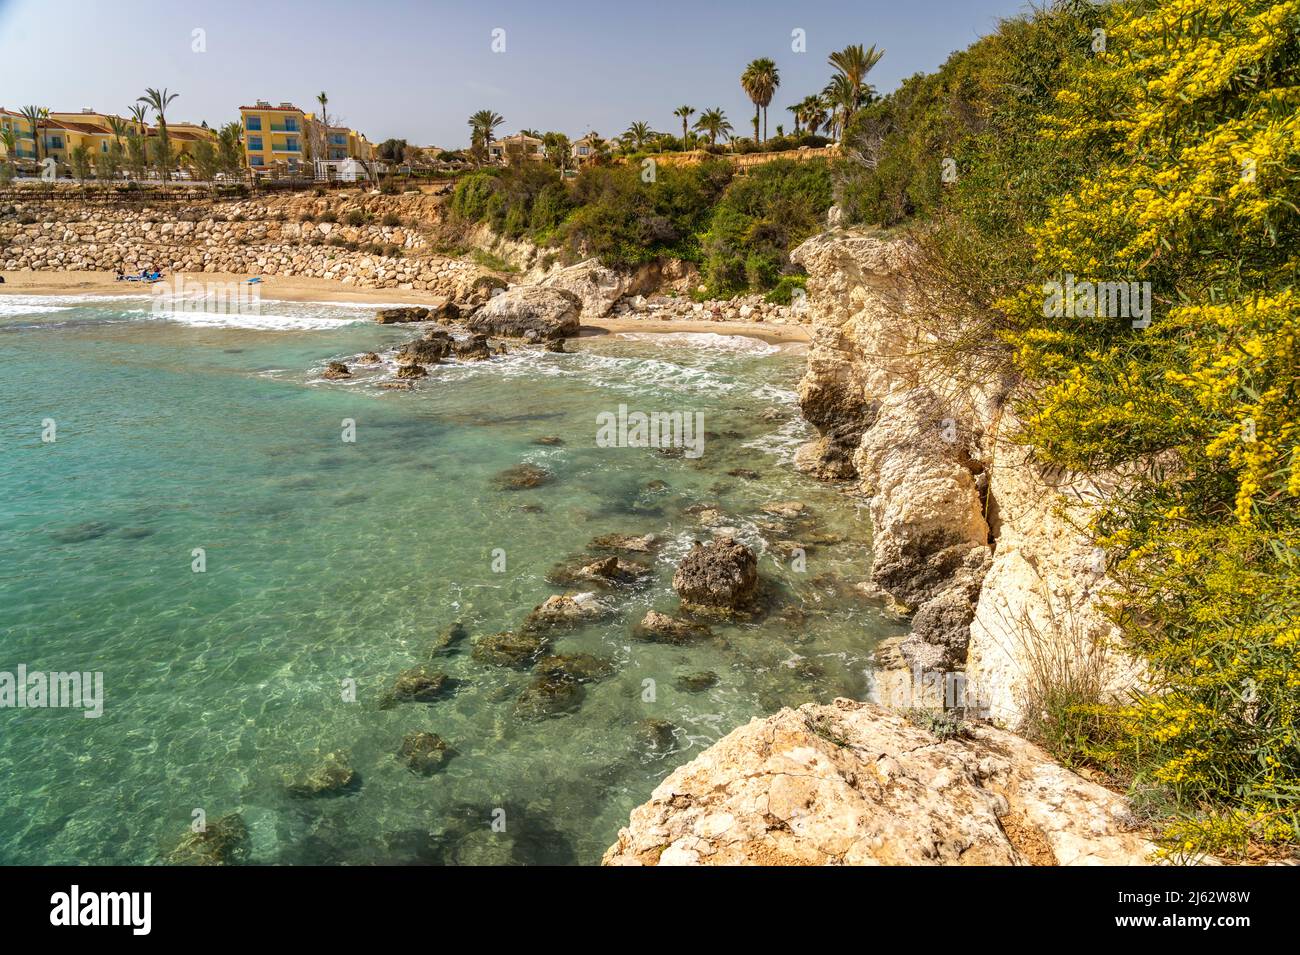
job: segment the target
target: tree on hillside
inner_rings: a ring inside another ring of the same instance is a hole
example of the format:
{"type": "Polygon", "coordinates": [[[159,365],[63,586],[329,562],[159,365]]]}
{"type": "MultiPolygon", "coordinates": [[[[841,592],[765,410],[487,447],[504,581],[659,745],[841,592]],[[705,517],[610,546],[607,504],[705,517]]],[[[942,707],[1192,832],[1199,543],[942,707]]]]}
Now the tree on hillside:
{"type": "Polygon", "coordinates": [[[680,118],[682,123],[682,148],[685,149],[689,148],[689,133],[688,122],[690,117],[695,113],[695,109],[688,105],[683,105],[678,107],[673,111],[674,115],[680,118]]]}
{"type": "Polygon", "coordinates": [[[875,91],[866,81],[866,76],[882,58],[885,51],[877,51],[874,45],[866,49],[860,44],[855,44],[833,53],[828,57],[828,62],[847,82],[852,95],[848,97],[851,102],[850,115],[863,105],[871,101],[875,95],[875,91]]]}
{"type": "Polygon", "coordinates": [[[624,135],[628,141],[633,145],[636,151],[641,151],[646,141],[656,135],[647,123],[638,121],[631,123],[624,135]]]}
{"type": "Polygon", "coordinates": [[[746,68],[741,77],[741,85],[755,106],[754,128],[756,142],[760,140],[759,125],[760,109],[762,114],[762,139],[766,140],[766,112],[776,90],[780,84],[779,71],[774,61],[769,58],[759,58],[752,61],[746,68]]]}
{"type": "Polygon", "coordinates": [[[723,109],[719,107],[705,110],[695,124],[695,128],[708,136],[710,145],[716,145],[718,137],[724,135],[729,137],[735,128],[729,122],[723,109]]]}
{"type": "Polygon", "coordinates": [[[485,109],[476,112],[469,117],[468,121],[471,131],[471,154],[477,164],[481,165],[486,158],[488,147],[494,138],[495,130],[504,123],[504,118],[499,114],[491,110],[485,109]]]}

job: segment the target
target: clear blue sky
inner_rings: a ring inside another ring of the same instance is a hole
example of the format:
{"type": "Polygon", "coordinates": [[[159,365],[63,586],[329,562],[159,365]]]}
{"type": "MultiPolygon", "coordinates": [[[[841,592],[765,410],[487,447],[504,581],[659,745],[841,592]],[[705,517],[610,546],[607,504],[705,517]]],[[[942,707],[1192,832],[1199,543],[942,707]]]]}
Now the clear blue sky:
{"type": "Polygon", "coordinates": [[[590,129],[611,137],[639,119],[659,130],[681,129],[671,110],[680,105],[723,107],[740,135],[753,112],[737,81],[748,60],[765,55],[777,61],[783,80],[769,112],[769,128],[792,122],[784,107],[822,88],[830,72],[826,54],[850,43],[874,44],[888,51],[870,79],[883,92],[911,74],[934,69],[956,50],[993,29],[1000,18],[1025,11],[1024,0],[558,0],[423,0],[322,0],[306,3],[252,0],[200,3],[176,0],[0,0],[0,105],[12,109],[31,104],[69,111],[87,107],[123,115],[147,85],[180,92],[168,118],[219,125],[259,98],[314,109],[316,92],[328,91],[331,116],[379,141],[392,136],[420,145],[463,146],[468,138],[466,117],[479,108],[490,108],[505,116],[504,133],[528,127],[580,135],[590,129]],[[805,30],[807,53],[793,53],[791,33],[805,30]],[[193,52],[192,30],[206,30],[206,53],[193,52]],[[492,52],[492,32],[505,30],[505,52],[492,52]]]}

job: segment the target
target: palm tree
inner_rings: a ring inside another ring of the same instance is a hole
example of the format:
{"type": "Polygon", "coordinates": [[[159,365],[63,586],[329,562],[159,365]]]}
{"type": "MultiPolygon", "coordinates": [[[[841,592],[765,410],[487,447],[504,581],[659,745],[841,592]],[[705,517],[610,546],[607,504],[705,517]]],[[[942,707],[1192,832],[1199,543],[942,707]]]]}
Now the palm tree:
{"type": "Polygon", "coordinates": [[[328,98],[326,91],[321,91],[316,95],[316,100],[320,106],[320,133],[316,136],[309,138],[317,140],[313,149],[316,159],[329,160],[329,143],[330,127],[327,110],[328,98]]]}
{"type": "Polygon", "coordinates": [[[643,147],[645,141],[655,135],[655,134],[648,124],[644,122],[633,122],[625,133],[624,136],[632,142],[634,142],[636,151],[640,151],[643,147]]]}
{"type": "Polygon", "coordinates": [[[866,81],[866,76],[882,58],[885,51],[877,51],[874,45],[866,49],[860,44],[855,44],[833,53],[828,57],[828,63],[837,70],[838,75],[845,78],[851,91],[851,106],[848,119],[861,106],[872,98],[874,91],[866,81]]]}
{"type": "Polygon", "coordinates": [[[180,94],[170,93],[166,88],[160,89],[146,88],[145,94],[136,101],[154,109],[157,119],[159,140],[158,155],[161,177],[165,183],[169,178],[171,159],[170,145],[165,116],[165,110],[180,94]]]}
{"type": "Polygon", "coordinates": [[[759,114],[761,108],[763,119],[763,139],[766,140],[766,111],[780,82],[779,72],[775,62],[768,58],[753,59],[740,78],[742,87],[755,105],[754,129],[756,142],[759,138],[759,114]]]}
{"type": "Polygon", "coordinates": [[[688,129],[688,123],[689,117],[695,113],[695,109],[688,105],[682,105],[674,110],[673,114],[681,119],[683,132],[682,139],[682,145],[683,149],[687,148],[687,141],[689,136],[688,129]]]}
{"type": "Polygon", "coordinates": [[[799,104],[799,115],[808,133],[814,135],[825,124],[827,111],[822,98],[816,94],[805,97],[799,104]]]}
{"type": "Polygon", "coordinates": [[[719,135],[730,135],[735,129],[727,119],[725,112],[720,107],[705,110],[694,125],[696,129],[701,131],[709,137],[710,145],[715,145],[719,135]]]}
{"type": "Polygon", "coordinates": [[[849,119],[858,106],[857,93],[849,78],[843,74],[835,74],[822,92],[822,98],[830,113],[827,129],[831,131],[832,138],[839,138],[843,133],[849,119]]]}
{"type": "Polygon", "coordinates": [[[17,146],[17,137],[11,125],[0,126],[0,143],[5,149],[5,160],[0,173],[0,182],[7,183],[16,168],[17,146]]]}
{"type": "Polygon", "coordinates": [[[41,137],[39,131],[40,123],[48,117],[48,108],[30,105],[22,108],[19,112],[28,123],[32,131],[33,138],[34,158],[39,165],[41,159],[41,137]]]}
{"type": "Polygon", "coordinates": [[[217,132],[219,164],[222,171],[233,173],[241,169],[243,165],[242,134],[242,123],[232,121],[222,126],[217,132]]]}
{"type": "Polygon", "coordinates": [[[481,163],[484,154],[493,138],[496,128],[504,123],[504,118],[500,115],[491,110],[484,109],[476,112],[469,117],[468,124],[471,129],[471,151],[481,163]]]}

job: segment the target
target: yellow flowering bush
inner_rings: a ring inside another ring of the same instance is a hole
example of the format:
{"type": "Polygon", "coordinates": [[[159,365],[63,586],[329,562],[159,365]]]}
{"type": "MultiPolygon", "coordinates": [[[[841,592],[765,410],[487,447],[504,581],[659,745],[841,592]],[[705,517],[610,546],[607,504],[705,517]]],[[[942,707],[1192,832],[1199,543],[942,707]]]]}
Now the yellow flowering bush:
{"type": "Polygon", "coordinates": [[[1007,338],[1032,391],[1022,410],[1026,436],[1044,460],[1085,471],[1118,468],[1132,477],[1096,524],[1123,592],[1113,608],[1131,646],[1150,663],[1152,690],[1116,714],[1125,730],[1119,749],[1134,760],[1140,779],[1171,791],[1190,812],[1167,833],[1176,852],[1231,851],[1248,843],[1300,841],[1300,435],[1300,290],[1300,0],[1149,0],[1113,5],[1095,55],[1059,92],[1042,131],[1063,149],[1087,151],[1096,166],[1067,192],[1050,200],[1043,221],[1032,228],[1034,279],[999,305],[1014,320],[1007,338]],[[1149,288],[1150,316],[1045,309],[1045,283],[1071,281],[1149,288]]]}

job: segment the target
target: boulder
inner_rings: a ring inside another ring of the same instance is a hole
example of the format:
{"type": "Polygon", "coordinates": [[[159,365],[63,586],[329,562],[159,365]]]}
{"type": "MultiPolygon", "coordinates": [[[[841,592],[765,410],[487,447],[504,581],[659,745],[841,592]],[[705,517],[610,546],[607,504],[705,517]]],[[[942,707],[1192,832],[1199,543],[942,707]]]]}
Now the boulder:
{"type": "Polygon", "coordinates": [[[632,816],[602,860],[608,865],[788,865],[863,864],[888,865],[1145,864],[1154,849],[1124,798],[1055,764],[1041,749],[1009,733],[982,725],[943,737],[875,705],[840,699],[829,705],[804,705],[740,727],[670,774],[632,816]]]}
{"type": "Polygon", "coordinates": [[[427,377],[427,371],[421,364],[402,364],[396,371],[395,377],[399,379],[417,379],[427,377]]]}
{"type": "Polygon", "coordinates": [[[672,586],[684,604],[697,606],[732,610],[741,609],[751,602],[757,586],[757,558],[749,548],[729,537],[724,537],[702,545],[698,542],[679,564],[672,578],[672,586]]]}
{"type": "Polygon", "coordinates": [[[404,737],[399,754],[410,770],[417,775],[429,776],[439,771],[456,752],[437,734],[426,732],[413,732],[404,737]]]}
{"type": "Polygon", "coordinates": [[[405,306],[380,309],[376,314],[376,321],[381,324],[390,324],[426,321],[430,316],[430,308],[414,306],[405,306]]]}
{"type": "Polygon", "coordinates": [[[463,361],[478,361],[490,359],[494,353],[488,338],[481,334],[474,334],[462,340],[455,341],[452,345],[456,358],[463,361]]]}
{"type": "Polygon", "coordinates": [[[355,788],[358,778],[345,755],[337,753],[327,753],[320,764],[296,776],[285,776],[284,786],[290,795],[300,798],[310,798],[340,795],[355,788]]]}
{"type": "Polygon", "coordinates": [[[429,336],[406,343],[396,354],[396,361],[401,364],[439,364],[451,353],[453,345],[451,337],[445,331],[436,336],[429,336]]]}
{"type": "Polygon", "coordinates": [[[711,631],[705,626],[655,611],[651,609],[633,629],[632,634],[635,639],[645,642],[679,645],[686,644],[710,635],[711,631]]]}
{"type": "Polygon", "coordinates": [[[361,364],[377,364],[381,362],[380,356],[374,352],[369,352],[356,359],[356,363],[361,364]]]}
{"type": "Polygon", "coordinates": [[[494,476],[493,483],[500,490],[519,490],[536,488],[548,483],[553,477],[552,473],[546,469],[530,463],[525,463],[503,470],[494,476]]]}
{"type": "Polygon", "coordinates": [[[543,631],[555,629],[572,629],[603,618],[609,615],[610,610],[590,593],[581,593],[570,595],[553,595],[532,610],[522,626],[527,631],[543,631]]]}
{"type": "Polygon", "coordinates": [[[166,863],[174,865],[201,866],[227,865],[240,862],[246,857],[248,846],[248,829],[239,813],[230,813],[209,823],[200,831],[196,832],[191,829],[166,856],[166,863]]]}
{"type": "Polygon", "coordinates": [[[347,365],[341,362],[335,361],[329,361],[322,377],[328,380],[336,380],[347,379],[352,377],[351,373],[347,365]]]}
{"type": "Polygon", "coordinates": [[[598,259],[593,258],[553,271],[538,283],[541,287],[562,290],[572,294],[580,304],[581,312],[584,317],[599,317],[607,315],[616,302],[628,291],[631,285],[631,277],[602,265],[598,259]]]}
{"type": "Polygon", "coordinates": [[[518,669],[526,669],[546,653],[550,645],[549,638],[536,631],[526,631],[514,632],[509,631],[491,635],[487,635],[476,641],[471,656],[476,662],[518,669]]]}
{"type": "Polygon", "coordinates": [[[452,687],[452,683],[445,673],[424,665],[420,665],[401,672],[397,677],[390,692],[391,698],[398,702],[433,702],[443,697],[452,687]]]}
{"type": "Polygon", "coordinates": [[[517,286],[495,296],[469,319],[468,328],[477,333],[504,337],[548,340],[575,335],[579,332],[579,301],[572,293],[558,289],[533,286],[517,286]]]}

